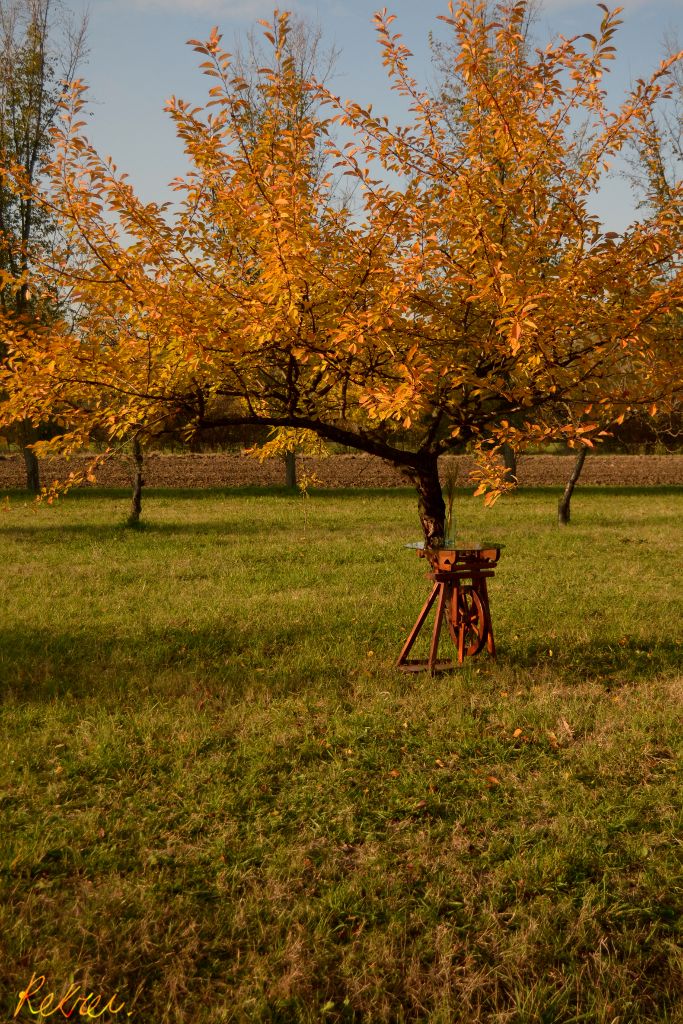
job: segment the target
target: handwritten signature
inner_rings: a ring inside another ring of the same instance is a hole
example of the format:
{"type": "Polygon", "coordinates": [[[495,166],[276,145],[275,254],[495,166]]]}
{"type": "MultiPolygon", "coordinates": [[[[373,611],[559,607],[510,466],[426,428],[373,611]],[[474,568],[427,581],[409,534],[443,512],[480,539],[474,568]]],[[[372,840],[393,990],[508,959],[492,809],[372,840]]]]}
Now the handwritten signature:
{"type": "MultiPolygon", "coordinates": [[[[108,1011],[112,1014],[116,1014],[125,1007],[123,1001],[118,1008],[113,1005],[119,993],[114,994],[108,1002],[99,1012],[95,1012],[98,1008],[102,997],[93,993],[77,997],[67,1012],[66,1005],[81,990],[81,986],[72,983],[66,993],[53,1008],[52,1004],[56,998],[54,992],[49,993],[43,997],[36,1010],[31,1003],[31,999],[37,1002],[35,998],[45,983],[45,976],[37,977],[33,974],[31,980],[25,990],[19,993],[19,1002],[13,1014],[15,1019],[25,1005],[32,1015],[46,1018],[60,1011],[65,1018],[70,1018],[80,1003],[78,1014],[93,1019],[100,1017],[108,1011]]],[[[126,1014],[130,1017],[131,1013],[126,1014]]]]}

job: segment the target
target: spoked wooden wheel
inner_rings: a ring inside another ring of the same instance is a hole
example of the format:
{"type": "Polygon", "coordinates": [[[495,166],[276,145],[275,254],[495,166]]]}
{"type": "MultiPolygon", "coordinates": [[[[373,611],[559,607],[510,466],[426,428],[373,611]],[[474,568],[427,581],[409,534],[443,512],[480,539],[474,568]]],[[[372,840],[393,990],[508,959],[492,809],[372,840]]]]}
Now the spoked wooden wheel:
{"type": "Polygon", "coordinates": [[[451,600],[451,607],[448,619],[451,636],[458,650],[459,661],[462,661],[464,656],[474,656],[482,650],[487,638],[487,628],[484,607],[478,592],[471,585],[453,589],[451,600]]]}

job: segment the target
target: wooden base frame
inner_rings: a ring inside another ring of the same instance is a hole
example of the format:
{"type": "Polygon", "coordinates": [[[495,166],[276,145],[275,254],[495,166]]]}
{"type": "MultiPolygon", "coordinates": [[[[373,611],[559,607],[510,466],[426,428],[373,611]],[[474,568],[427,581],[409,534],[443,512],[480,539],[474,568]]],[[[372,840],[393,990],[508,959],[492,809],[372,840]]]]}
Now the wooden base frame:
{"type": "Polygon", "coordinates": [[[428,671],[432,676],[435,672],[455,668],[453,660],[439,660],[437,654],[443,621],[446,616],[450,635],[457,650],[457,663],[462,664],[466,656],[475,656],[486,646],[491,656],[496,657],[487,586],[487,579],[494,576],[493,567],[500,553],[496,551],[454,553],[456,557],[446,560],[442,551],[429,558],[435,571],[426,574],[426,578],[433,581],[433,588],[408,637],[396,664],[397,668],[409,672],[428,671]],[[427,659],[410,659],[408,656],[435,602],[436,611],[429,652],[427,659]]]}

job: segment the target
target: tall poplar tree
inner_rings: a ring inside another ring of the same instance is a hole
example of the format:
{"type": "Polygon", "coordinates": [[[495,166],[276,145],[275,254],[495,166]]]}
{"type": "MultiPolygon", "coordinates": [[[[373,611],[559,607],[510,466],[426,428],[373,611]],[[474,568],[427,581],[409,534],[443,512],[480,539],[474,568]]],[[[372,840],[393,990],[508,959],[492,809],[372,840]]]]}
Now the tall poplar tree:
{"type": "MultiPolygon", "coordinates": [[[[60,80],[72,80],[83,54],[88,16],[78,19],[58,0],[0,0],[0,147],[3,168],[16,167],[29,188],[24,194],[16,189],[16,179],[11,184],[0,168],[0,269],[12,274],[13,282],[0,289],[0,304],[3,313],[26,325],[37,315],[28,282],[32,245],[38,238],[43,245],[54,232],[54,223],[45,209],[36,205],[30,191],[48,162],[52,148],[50,133],[57,113],[61,92],[60,80]]],[[[39,427],[28,418],[16,424],[15,435],[22,448],[26,466],[28,489],[38,492],[40,488],[38,459],[30,446],[39,436],[39,427]]],[[[49,307],[42,304],[41,316],[49,315],[49,307]]]]}

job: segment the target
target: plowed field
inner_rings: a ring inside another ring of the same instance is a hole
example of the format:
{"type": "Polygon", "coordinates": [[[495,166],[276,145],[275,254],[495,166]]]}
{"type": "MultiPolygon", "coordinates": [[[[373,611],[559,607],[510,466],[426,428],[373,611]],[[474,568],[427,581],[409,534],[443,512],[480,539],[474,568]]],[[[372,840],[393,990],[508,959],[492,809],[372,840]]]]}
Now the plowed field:
{"type": "MultiPolygon", "coordinates": [[[[285,469],[282,460],[267,460],[261,464],[248,456],[219,454],[169,455],[155,453],[145,458],[144,473],[145,485],[152,487],[226,487],[252,485],[285,485],[285,469]]],[[[586,485],[650,485],[683,484],[683,456],[588,456],[579,483],[586,485]]],[[[397,470],[375,457],[362,455],[340,455],[321,460],[305,459],[306,470],[318,478],[319,486],[331,488],[390,488],[410,485],[397,470]]],[[[574,457],[540,455],[520,457],[518,464],[519,486],[564,485],[571,471],[574,457]]],[[[131,481],[132,464],[129,458],[121,457],[110,461],[98,471],[96,487],[126,487],[131,481]]],[[[86,456],[78,456],[68,461],[62,458],[41,462],[41,480],[43,484],[68,477],[70,472],[82,470],[89,460],[86,456]]],[[[22,455],[0,456],[0,489],[23,487],[26,480],[22,455]]],[[[443,472],[450,463],[460,463],[459,484],[466,487],[473,462],[469,456],[443,457],[439,462],[443,472]]],[[[301,471],[303,459],[297,458],[297,472],[301,471]]]]}

